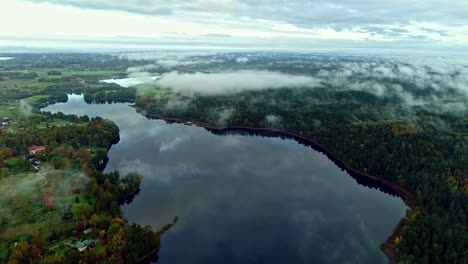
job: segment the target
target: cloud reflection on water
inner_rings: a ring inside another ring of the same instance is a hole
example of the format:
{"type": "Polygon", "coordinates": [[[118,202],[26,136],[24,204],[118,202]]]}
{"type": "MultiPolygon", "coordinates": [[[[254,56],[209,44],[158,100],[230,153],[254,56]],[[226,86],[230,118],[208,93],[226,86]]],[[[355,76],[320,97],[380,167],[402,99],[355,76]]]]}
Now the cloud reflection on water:
{"type": "Polygon", "coordinates": [[[108,171],[117,169],[125,173],[136,169],[145,176],[139,196],[129,205],[122,208],[128,220],[143,224],[151,224],[156,230],[171,221],[174,216],[179,216],[180,220],[174,228],[164,236],[159,263],[371,263],[383,263],[387,260],[377,247],[388,237],[407,207],[401,200],[359,185],[349,176],[320,153],[289,140],[236,135],[218,136],[212,134],[202,128],[177,124],[168,125],[160,120],[148,120],[124,104],[105,105],[87,105],[79,98],[73,98],[65,105],[50,106],[50,110],[60,110],[67,113],[98,115],[112,119],[121,128],[121,142],[110,149],[108,171]]]}

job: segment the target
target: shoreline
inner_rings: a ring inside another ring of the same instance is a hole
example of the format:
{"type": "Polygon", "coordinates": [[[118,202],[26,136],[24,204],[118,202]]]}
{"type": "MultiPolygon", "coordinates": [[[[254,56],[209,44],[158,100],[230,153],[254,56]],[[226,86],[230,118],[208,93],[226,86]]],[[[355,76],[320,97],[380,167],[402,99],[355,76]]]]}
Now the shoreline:
{"type": "Polygon", "coordinates": [[[148,259],[152,257],[158,257],[154,255],[157,254],[159,252],[160,248],[159,246],[158,248],[156,248],[152,250],[147,254],[139,258],[137,262],[135,263],[147,263],[148,259]]]}
{"type": "MultiPolygon", "coordinates": [[[[336,156],[324,146],[315,140],[302,136],[290,131],[270,128],[247,127],[241,126],[229,126],[223,127],[213,126],[206,123],[195,121],[183,120],[179,118],[172,118],[157,114],[148,114],[144,113],[144,109],[139,108],[133,105],[129,105],[139,113],[148,118],[157,119],[184,124],[190,123],[197,126],[202,127],[211,132],[220,134],[227,133],[234,131],[252,133],[255,135],[275,137],[285,136],[307,146],[311,147],[324,154],[339,167],[344,170],[360,184],[371,188],[375,188],[388,194],[400,197],[410,209],[410,214],[414,212],[417,207],[415,196],[410,192],[394,183],[376,176],[361,172],[347,165],[343,160],[336,156]]],[[[400,257],[395,240],[398,237],[402,234],[408,224],[408,220],[403,217],[397,225],[387,240],[380,245],[380,248],[387,257],[389,264],[396,264],[400,262],[400,257]]]]}

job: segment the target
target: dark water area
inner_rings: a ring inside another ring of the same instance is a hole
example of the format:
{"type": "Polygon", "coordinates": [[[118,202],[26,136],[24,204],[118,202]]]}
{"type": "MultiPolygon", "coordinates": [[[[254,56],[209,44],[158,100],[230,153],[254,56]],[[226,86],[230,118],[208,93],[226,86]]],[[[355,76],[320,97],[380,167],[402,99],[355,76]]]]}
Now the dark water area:
{"type": "Polygon", "coordinates": [[[140,193],[131,204],[123,206],[123,214],[129,221],[145,225],[149,223],[156,231],[179,215],[179,222],[163,236],[158,264],[191,263],[387,263],[386,259],[378,246],[387,239],[407,208],[401,199],[359,184],[348,174],[337,166],[323,154],[294,140],[275,137],[265,137],[231,132],[218,135],[199,127],[180,124],[168,124],[164,121],[147,119],[126,104],[86,104],[81,96],[71,95],[68,102],[50,106],[42,110],[54,112],[60,111],[69,114],[100,116],[114,121],[120,127],[120,142],[111,148],[106,171],[118,170],[122,173],[137,171],[144,175],[140,193]]]}

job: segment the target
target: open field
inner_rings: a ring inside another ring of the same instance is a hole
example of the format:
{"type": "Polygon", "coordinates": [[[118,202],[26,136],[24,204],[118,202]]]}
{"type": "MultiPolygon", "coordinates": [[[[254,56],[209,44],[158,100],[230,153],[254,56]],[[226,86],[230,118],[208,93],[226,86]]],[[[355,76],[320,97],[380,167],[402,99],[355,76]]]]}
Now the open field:
{"type": "Polygon", "coordinates": [[[0,103],[0,117],[9,116],[11,117],[16,116],[19,114],[19,102],[16,102],[12,103],[0,103]]]}

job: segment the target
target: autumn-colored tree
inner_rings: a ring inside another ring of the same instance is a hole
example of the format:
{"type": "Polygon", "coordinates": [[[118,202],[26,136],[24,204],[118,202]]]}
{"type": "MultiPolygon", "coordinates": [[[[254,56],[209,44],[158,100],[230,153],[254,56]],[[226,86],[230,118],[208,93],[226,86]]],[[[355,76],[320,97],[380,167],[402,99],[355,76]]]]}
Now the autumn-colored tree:
{"type": "Polygon", "coordinates": [[[93,214],[90,219],[89,222],[95,229],[96,227],[99,222],[99,217],[95,214],[93,214]]]}
{"type": "Polygon", "coordinates": [[[127,247],[127,242],[125,239],[125,237],[123,229],[119,229],[116,234],[115,234],[110,238],[110,242],[109,247],[110,251],[115,253],[116,252],[124,253],[126,251],[127,247]]]}
{"type": "Polygon", "coordinates": [[[32,248],[28,241],[24,241],[14,246],[11,252],[8,262],[8,264],[15,264],[28,263],[32,255],[32,248]]]}
{"type": "Polygon", "coordinates": [[[41,263],[46,264],[60,264],[65,262],[65,256],[61,254],[57,253],[56,253],[52,255],[45,256],[41,259],[41,263]]]}
{"type": "Polygon", "coordinates": [[[89,218],[92,213],[92,210],[90,206],[86,204],[80,204],[79,206],[78,204],[78,208],[79,214],[80,216],[85,218],[89,218]]]}

